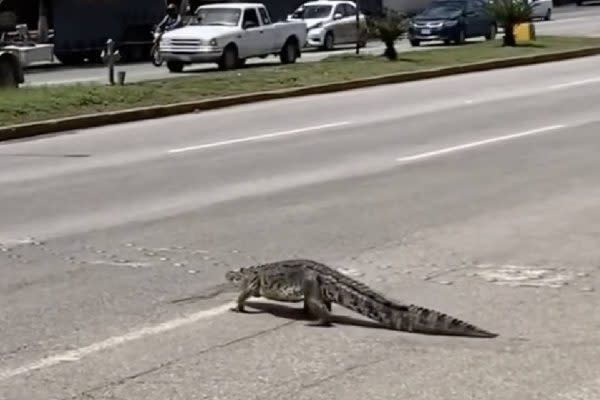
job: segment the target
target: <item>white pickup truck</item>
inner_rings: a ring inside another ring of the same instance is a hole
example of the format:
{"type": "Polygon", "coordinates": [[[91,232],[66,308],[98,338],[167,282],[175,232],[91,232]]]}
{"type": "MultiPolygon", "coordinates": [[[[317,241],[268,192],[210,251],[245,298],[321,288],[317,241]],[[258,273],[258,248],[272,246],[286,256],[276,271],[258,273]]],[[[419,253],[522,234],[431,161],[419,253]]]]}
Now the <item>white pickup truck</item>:
{"type": "Polygon", "coordinates": [[[279,56],[282,63],[287,64],[294,63],[301,54],[301,49],[305,46],[307,38],[307,25],[302,21],[280,22],[273,23],[265,6],[259,3],[218,3],[200,6],[195,12],[195,20],[192,24],[164,33],[159,44],[160,55],[167,63],[168,69],[172,72],[181,72],[185,65],[196,63],[217,63],[220,69],[226,70],[241,67],[249,57],[265,57],[271,54],[279,56]]]}

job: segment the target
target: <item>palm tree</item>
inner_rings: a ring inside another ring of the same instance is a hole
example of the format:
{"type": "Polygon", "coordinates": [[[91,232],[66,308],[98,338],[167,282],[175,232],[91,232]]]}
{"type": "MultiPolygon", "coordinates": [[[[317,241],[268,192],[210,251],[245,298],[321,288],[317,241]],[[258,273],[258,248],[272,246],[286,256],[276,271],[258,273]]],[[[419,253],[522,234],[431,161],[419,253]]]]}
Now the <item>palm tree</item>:
{"type": "Polygon", "coordinates": [[[384,16],[374,16],[369,18],[368,21],[369,28],[375,36],[383,42],[386,48],[384,54],[389,60],[397,60],[397,53],[394,45],[395,41],[404,36],[408,29],[408,20],[404,15],[392,10],[386,10],[384,16]]]}
{"type": "Polygon", "coordinates": [[[513,30],[515,25],[522,23],[531,21],[532,7],[527,0],[491,0],[489,6],[488,11],[494,16],[496,20],[504,29],[503,46],[507,46],[516,47],[516,41],[513,30]]]}

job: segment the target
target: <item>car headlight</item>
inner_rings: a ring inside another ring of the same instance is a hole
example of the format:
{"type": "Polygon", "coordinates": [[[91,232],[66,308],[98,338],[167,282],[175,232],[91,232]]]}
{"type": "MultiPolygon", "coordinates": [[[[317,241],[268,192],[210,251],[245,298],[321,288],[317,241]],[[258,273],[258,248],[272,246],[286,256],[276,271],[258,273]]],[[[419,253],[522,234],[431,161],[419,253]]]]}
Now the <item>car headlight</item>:
{"type": "Polygon", "coordinates": [[[320,22],[316,24],[309,29],[317,29],[322,28],[323,24],[323,22],[320,22]]]}
{"type": "Polygon", "coordinates": [[[451,21],[446,21],[444,22],[444,26],[449,27],[451,27],[457,25],[458,21],[459,20],[449,20],[451,21]]]}
{"type": "Polygon", "coordinates": [[[213,39],[210,40],[209,43],[210,46],[217,46],[217,40],[213,38],[213,39]]]}

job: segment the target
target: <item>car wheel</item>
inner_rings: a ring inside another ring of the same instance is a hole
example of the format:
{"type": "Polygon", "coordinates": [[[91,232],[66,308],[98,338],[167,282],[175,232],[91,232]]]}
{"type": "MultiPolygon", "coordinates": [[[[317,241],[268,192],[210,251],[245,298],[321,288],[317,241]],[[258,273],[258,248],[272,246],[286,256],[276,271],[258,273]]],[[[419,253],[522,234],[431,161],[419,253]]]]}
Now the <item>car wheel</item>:
{"type": "Polygon", "coordinates": [[[184,65],[182,62],[178,61],[168,61],[167,63],[167,67],[169,71],[175,73],[179,73],[183,71],[184,65]]]}
{"type": "Polygon", "coordinates": [[[327,32],[325,36],[324,41],[323,50],[328,51],[329,51],[333,50],[334,46],[334,37],[332,32],[327,32]]]}
{"type": "Polygon", "coordinates": [[[488,40],[494,40],[496,36],[497,30],[495,24],[491,24],[489,28],[488,32],[485,36],[485,39],[488,40]]]}
{"type": "Polygon", "coordinates": [[[411,46],[416,47],[418,47],[420,45],[420,41],[415,39],[411,39],[410,42],[411,46]]]}
{"type": "Polygon", "coordinates": [[[455,42],[457,45],[461,45],[465,43],[466,39],[466,37],[465,30],[461,28],[459,31],[455,40],[455,42]]]}
{"type": "Polygon", "coordinates": [[[549,21],[551,20],[552,12],[552,11],[549,7],[544,18],[545,21],[549,21]]]}
{"type": "Polygon", "coordinates": [[[238,54],[237,49],[233,46],[229,46],[225,48],[225,49],[218,64],[221,70],[228,70],[235,69],[239,64],[238,54]]]}
{"type": "Polygon", "coordinates": [[[284,45],[280,53],[280,60],[282,64],[292,64],[296,62],[297,55],[299,51],[298,45],[296,41],[289,39],[284,45]]]}

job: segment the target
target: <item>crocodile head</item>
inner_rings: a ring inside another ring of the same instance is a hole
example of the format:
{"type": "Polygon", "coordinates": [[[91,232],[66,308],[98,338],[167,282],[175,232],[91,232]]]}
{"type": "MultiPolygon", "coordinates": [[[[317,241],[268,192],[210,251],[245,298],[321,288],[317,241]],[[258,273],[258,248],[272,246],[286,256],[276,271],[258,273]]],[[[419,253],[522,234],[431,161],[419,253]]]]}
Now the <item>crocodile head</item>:
{"type": "Polygon", "coordinates": [[[249,274],[247,270],[244,268],[241,268],[237,269],[228,271],[225,275],[226,280],[231,282],[235,285],[240,285],[243,280],[247,278],[249,274]]]}

